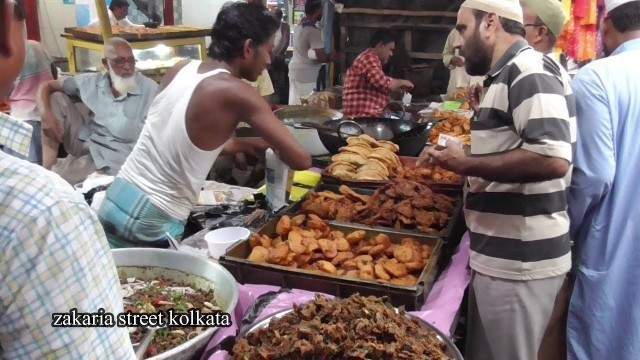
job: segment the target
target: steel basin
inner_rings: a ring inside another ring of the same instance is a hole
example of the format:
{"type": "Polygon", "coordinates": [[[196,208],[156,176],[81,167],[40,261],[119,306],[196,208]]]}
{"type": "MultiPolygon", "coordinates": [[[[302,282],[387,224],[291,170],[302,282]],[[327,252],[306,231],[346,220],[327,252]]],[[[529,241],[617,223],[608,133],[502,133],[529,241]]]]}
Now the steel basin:
{"type": "MultiPolygon", "coordinates": [[[[154,280],[160,277],[170,280],[179,281],[203,290],[214,289],[214,297],[218,305],[222,308],[224,312],[232,314],[238,301],[238,291],[237,284],[233,276],[223,267],[198,256],[173,250],[137,248],[128,248],[126,249],[114,249],[112,252],[119,276],[134,277],[144,280],[154,280]]],[[[209,328],[200,335],[177,347],[149,359],[158,360],[180,360],[192,358],[206,347],[217,328],[209,328]]]]}

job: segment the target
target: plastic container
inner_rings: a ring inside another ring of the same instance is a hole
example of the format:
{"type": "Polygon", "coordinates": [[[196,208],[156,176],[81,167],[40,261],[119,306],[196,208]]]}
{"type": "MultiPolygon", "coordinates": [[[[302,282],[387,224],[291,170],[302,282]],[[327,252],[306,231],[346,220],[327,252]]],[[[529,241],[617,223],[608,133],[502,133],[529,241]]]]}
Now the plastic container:
{"type": "Polygon", "coordinates": [[[216,259],[225,254],[228,248],[237,243],[248,239],[251,234],[250,230],[242,227],[227,227],[214,230],[206,234],[204,238],[207,243],[209,251],[209,256],[216,259]]]}
{"type": "Polygon", "coordinates": [[[266,151],[266,192],[267,202],[269,206],[273,211],[277,211],[283,207],[287,206],[293,182],[294,172],[279,157],[271,148],[266,151]]]}

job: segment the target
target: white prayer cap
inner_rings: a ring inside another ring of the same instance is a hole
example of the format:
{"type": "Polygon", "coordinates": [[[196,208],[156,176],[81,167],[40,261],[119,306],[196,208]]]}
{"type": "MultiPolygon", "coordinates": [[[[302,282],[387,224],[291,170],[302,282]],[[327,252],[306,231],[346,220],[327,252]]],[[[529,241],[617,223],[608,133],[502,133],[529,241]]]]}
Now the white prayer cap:
{"type": "Polygon", "coordinates": [[[519,0],[467,0],[460,6],[491,13],[495,13],[497,16],[512,20],[523,24],[523,12],[519,0]]]}
{"type": "Polygon", "coordinates": [[[633,2],[639,0],[605,0],[605,13],[607,14],[611,11],[618,7],[627,3],[633,2]]]}

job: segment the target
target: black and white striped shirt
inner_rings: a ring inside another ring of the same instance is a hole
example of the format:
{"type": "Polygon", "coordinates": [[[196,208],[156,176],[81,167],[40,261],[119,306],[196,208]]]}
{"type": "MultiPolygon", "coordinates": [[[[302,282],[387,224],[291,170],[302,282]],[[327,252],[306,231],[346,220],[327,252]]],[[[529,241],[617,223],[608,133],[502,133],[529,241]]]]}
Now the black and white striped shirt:
{"type": "MultiPolygon", "coordinates": [[[[529,280],[561,275],[567,272],[571,265],[569,231],[569,220],[567,212],[567,193],[571,178],[571,170],[565,178],[535,183],[499,183],[475,177],[469,178],[469,192],[466,199],[465,215],[471,236],[471,267],[476,271],[491,276],[514,280],[529,280]]],[[[572,161],[573,146],[576,140],[576,108],[568,78],[563,76],[559,65],[549,57],[535,51],[523,40],[513,45],[492,68],[485,83],[486,92],[481,102],[480,109],[471,124],[472,156],[492,155],[516,149],[523,149],[547,156],[560,158],[572,161]]],[[[536,166],[536,164],[522,164],[522,166],[536,166]]]]}

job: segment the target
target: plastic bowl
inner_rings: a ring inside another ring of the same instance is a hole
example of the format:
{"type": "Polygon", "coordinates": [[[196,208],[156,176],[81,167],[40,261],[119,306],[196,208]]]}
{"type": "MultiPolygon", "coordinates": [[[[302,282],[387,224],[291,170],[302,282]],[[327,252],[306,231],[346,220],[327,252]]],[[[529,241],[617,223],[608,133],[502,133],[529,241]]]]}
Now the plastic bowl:
{"type": "Polygon", "coordinates": [[[226,253],[227,249],[239,241],[247,240],[251,234],[250,230],[242,227],[227,227],[214,230],[206,234],[204,238],[207,243],[210,257],[217,259],[226,253]]]}

